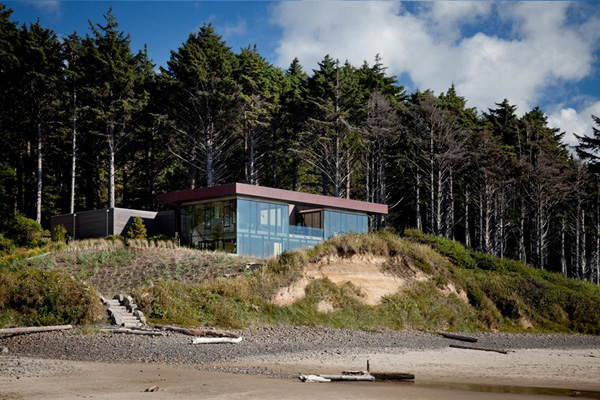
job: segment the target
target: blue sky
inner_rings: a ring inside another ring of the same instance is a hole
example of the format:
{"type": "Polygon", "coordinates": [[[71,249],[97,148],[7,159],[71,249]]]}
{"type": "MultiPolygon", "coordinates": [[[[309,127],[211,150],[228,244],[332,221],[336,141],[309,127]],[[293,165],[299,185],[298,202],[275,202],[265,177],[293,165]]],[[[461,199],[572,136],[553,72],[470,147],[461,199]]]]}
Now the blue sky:
{"type": "Polygon", "coordinates": [[[306,2],[219,1],[205,2],[179,1],[65,1],[7,1],[7,5],[14,10],[13,21],[33,22],[37,19],[60,35],[67,35],[76,30],[81,34],[89,32],[88,21],[103,22],[103,15],[111,5],[121,28],[131,35],[132,47],[139,50],[147,43],[150,56],[157,65],[165,66],[171,50],[175,49],[205,22],[211,22],[236,53],[243,46],[256,43],[261,54],[275,65],[286,68],[296,55],[309,72],[326,53],[359,66],[365,60],[372,62],[376,54],[380,54],[389,71],[409,90],[431,88],[438,92],[445,90],[454,82],[459,93],[467,98],[469,105],[484,110],[507,97],[523,113],[538,105],[547,113],[551,124],[567,132],[566,142],[574,144],[573,132],[590,134],[592,122],[589,114],[600,115],[600,2],[487,2],[481,1],[407,2],[318,1],[306,2]]]}

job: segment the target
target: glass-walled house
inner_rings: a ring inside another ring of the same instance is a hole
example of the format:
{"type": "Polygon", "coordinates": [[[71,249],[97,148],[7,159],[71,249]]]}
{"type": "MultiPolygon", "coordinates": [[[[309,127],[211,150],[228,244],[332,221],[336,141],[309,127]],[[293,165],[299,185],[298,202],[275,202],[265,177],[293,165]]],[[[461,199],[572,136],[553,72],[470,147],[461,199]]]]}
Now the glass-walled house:
{"type": "Polygon", "coordinates": [[[159,196],[159,201],[163,204],[176,205],[177,228],[182,244],[205,250],[218,250],[243,255],[266,257],[279,254],[285,251],[314,245],[334,235],[351,232],[362,233],[368,232],[368,215],[373,214],[387,214],[387,206],[384,205],[243,184],[236,183],[226,185],[169,193],[159,196]]]}

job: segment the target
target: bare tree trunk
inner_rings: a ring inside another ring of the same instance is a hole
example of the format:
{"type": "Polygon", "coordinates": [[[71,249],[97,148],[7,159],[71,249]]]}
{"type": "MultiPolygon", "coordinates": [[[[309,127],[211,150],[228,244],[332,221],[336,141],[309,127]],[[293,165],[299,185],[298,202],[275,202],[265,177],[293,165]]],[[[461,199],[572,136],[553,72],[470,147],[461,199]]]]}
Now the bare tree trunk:
{"type": "Polygon", "coordinates": [[[70,213],[73,214],[75,207],[75,200],[76,168],[76,158],[77,148],[76,144],[77,134],[76,126],[77,122],[77,107],[76,98],[77,98],[75,89],[74,87],[73,92],[72,128],[72,136],[73,134],[72,143],[71,182],[70,201],[70,213]]]}
{"type": "Polygon", "coordinates": [[[455,239],[454,230],[455,221],[454,202],[453,174],[450,170],[449,179],[449,202],[448,211],[449,217],[446,222],[447,228],[446,227],[447,232],[446,236],[453,240],[455,239]]]}
{"type": "Polygon", "coordinates": [[[464,217],[465,221],[464,225],[465,247],[470,248],[471,246],[469,227],[469,192],[468,187],[465,183],[465,194],[464,213],[464,217]]]}
{"type": "Polygon", "coordinates": [[[213,132],[213,128],[209,126],[209,130],[206,141],[206,159],[205,163],[206,173],[206,186],[209,187],[214,186],[215,182],[214,181],[214,156],[213,152],[214,148],[213,132]]]}
{"type": "Polygon", "coordinates": [[[491,226],[492,214],[490,196],[490,189],[487,183],[484,186],[484,201],[485,205],[484,214],[484,235],[483,252],[489,254],[492,250],[492,237],[491,226]]]}
{"type": "Polygon", "coordinates": [[[499,213],[499,235],[498,233],[499,241],[499,251],[498,256],[503,259],[504,253],[504,246],[505,248],[504,237],[505,234],[504,229],[504,201],[505,199],[504,190],[502,190],[502,194],[500,198],[499,213]]]}
{"type": "Polygon", "coordinates": [[[417,229],[421,230],[422,232],[422,224],[420,212],[420,175],[418,167],[417,167],[416,171],[415,194],[415,221],[417,229]]]}
{"type": "Polygon", "coordinates": [[[484,251],[483,244],[483,230],[484,232],[483,223],[483,207],[484,209],[483,201],[483,197],[480,191],[479,196],[479,246],[479,250],[483,252],[484,251]]]}
{"type": "Polygon", "coordinates": [[[560,257],[561,271],[564,276],[567,276],[566,253],[565,250],[565,237],[566,219],[564,215],[561,218],[561,244],[560,257]]]}
{"type": "Polygon", "coordinates": [[[41,224],[41,218],[42,196],[42,126],[41,121],[38,121],[37,128],[37,175],[36,198],[36,221],[41,224]]]}
{"type": "Polygon", "coordinates": [[[251,131],[249,134],[249,148],[248,171],[248,183],[252,185],[256,184],[255,173],[255,146],[254,135],[251,131]]]}
{"type": "Polygon", "coordinates": [[[350,159],[348,156],[346,159],[346,184],[345,197],[346,199],[350,199],[351,184],[351,180],[350,178],[351,174],[350,165],[350,159]]]}
{"type": "Polygon", "coordinates": [[[576,212],[575,235],[575,251],[574,260],[573,264],[574,264],[575,275],[577,278],[581,278],[580,271],[580,260],[581,256],[580,241],[580,224],[581,218],[580,220],[581,210],[581,200],[578,198],[576,212]]]}
{"type": "Polygon", "coordinates": [[[582,241],[581,246],[582,244],[581,255],[581,279],[586,280],[588,276],[587,253],[587,245],[586,247],[587,241],[586,235],[585,218],[585,210],[582,210],[581,228],[582,230],[582,241]]]}
{"type": "Polygon", "coordinates": [[[340,143],[339,134],[340,133],[336,132],[335,144],[335,148],[334,150],[335,154],[334,167],[335,168],[334,173],[334,197],[340,197],[340,177],[341,173],[340,158],[340,143]]]}
{"type": "Polygon", "coordinates": [[[440,168],[437,172],[436,199],[436,206],[435,210],[436,224],[435,228],[436,230],[436,234],[443,234],[442,227],[442,208],[443,194],[443,190],[442,173],[440,168]]]}
{"type": "Polygon", "coordinates": [[[114,124],[111,122],[108,127],[109,151],[109,166],[108,189],[108,208],[115,208],[115,145],[116,147],[115,139],[114,124]]]}
{"type": "Polygon", "coordinates": [[[430,212],[430,233],[436,235],[435,226],[435,217],[434,212],[435,208],[434,199],[435,194],[434,173],[434,149],[433,132],[433,128],[431,128],[430,137],[430,158],[429,162],[430,164],[430,169],[429,173],[430,177],[430,208],[429,206],[430,212]]]}
{"type": "Polygon", "coordinates": [[[520,201],[519,224],[519,244],[518,242],[519,250],[518,248],[519,256],[519,260],[526,264],[526,258],[525,235],[525,210],[523,198],[521,197],[520,201]]]}

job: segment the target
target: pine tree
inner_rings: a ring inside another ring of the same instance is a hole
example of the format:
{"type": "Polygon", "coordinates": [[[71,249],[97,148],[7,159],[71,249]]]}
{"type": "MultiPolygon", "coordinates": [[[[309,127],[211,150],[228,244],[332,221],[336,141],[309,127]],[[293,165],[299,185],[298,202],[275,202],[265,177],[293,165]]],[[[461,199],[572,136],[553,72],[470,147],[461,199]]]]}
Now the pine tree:
{"type": "Polygon", "coordinates": [[[147,231],[145,226],[141,217],[135,216],[132,223],[129,227],[127,234],[129,238],[134,239],[146,239],[147,235],[147,231]]]}
{"type": "Polygon", "coordinates": [[[172,153],[188,167],[188,183],[190,188],[196,188],[199,172],[204,173],[204,186],[212,186],[223,182],[229,171],[227,167],[232,140],[231,134],[239,127],[239,86],[233,78],[233,71],[235,60],[233,53],[211,25],[204,25],[198,33],[190,34],[187,41],[176,51],[172,52],[166,73],[171,79],[169,91],[171,95],[168,114],[172,127],[176,133],[171,144],[172,153]]]}
{"type": "Polygon", "coordinates": [[[115,182],[117,155],[131,137],[133,130],[131,123],[133,115],[144,106],[147,100],[146,96],[136,91],[141,69],[139,61],[132,53],[130,47],[130,37],[120,30],[111,9],[104,17],[106,21],[105,25],[89,23],[93,36],[88,36],[84,42],[84,54],[86,70],[86,106],[95,120],[97,133],[106,137],[107,161],[108,166],[107,177],[108,184],[107,203],[109,208],[115,208],[115,182]]]}

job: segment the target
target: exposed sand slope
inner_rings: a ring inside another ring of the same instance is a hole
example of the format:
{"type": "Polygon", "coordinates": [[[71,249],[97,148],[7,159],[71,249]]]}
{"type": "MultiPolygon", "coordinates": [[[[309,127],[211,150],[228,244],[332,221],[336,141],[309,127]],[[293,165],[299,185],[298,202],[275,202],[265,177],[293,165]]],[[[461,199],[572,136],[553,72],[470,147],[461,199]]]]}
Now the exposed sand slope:
{"type": "MultiPolygon", "coordinates": [[[[316,263],[308,264],[305,268],[301,279],[286,287],[280,289],[272,299],[273,303],[281,306],[290,305],[304,297],[306,288],[312,280],[326,278],[339,285],[349,282],[361,290],[364,295],[363,301],[367,304],[372,305],[378,304],[384,296],[395,293],[407,286],[410,282],[427,280],[431,277],[402,259],[397,264],[403,266],[399,271],[396,267],[397,274],[393,274],[386,271],[386,265],[390,260],[386,257],[362,255],[355,255],[350,257],[329,256],[316,263]]],[[[450,283],[441,293],[456,293],[466,301],[466,295],[457,289],[450,283]]],[[[323,309],[327,308],[324,304],[323,309]]]]}

